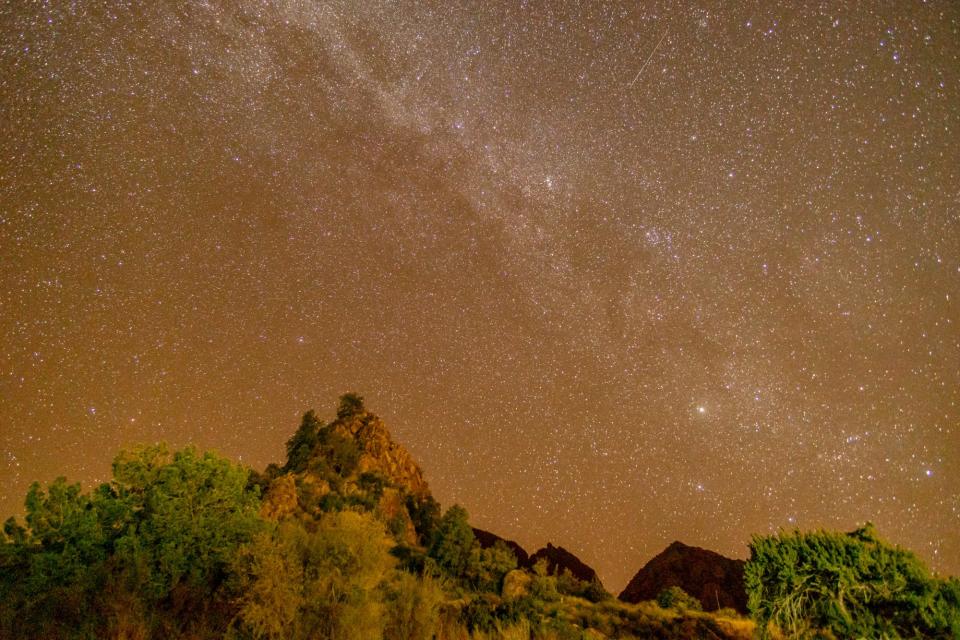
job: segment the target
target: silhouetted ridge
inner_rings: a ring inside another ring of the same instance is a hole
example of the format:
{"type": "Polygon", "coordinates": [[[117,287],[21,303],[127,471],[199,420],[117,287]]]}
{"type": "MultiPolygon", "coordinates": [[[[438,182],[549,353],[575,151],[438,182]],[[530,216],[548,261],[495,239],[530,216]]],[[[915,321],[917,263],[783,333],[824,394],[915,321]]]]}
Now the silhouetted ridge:
{"type": "Polygon", "coordinates": [[[533,567],[541,558],[546,559],[548,572],[553,575],[560,575],[566,569],[577,579],[586,582],[600,582],[595,570],[587,565],[566,549],[548,543],[546,547],[540,549],[530,556],[526,566],[533,567]]]}
{"type": "Polygon", "coordinates": [[[474,535],[481,548],[485,549],[493,546],[498,542],[502,542],[512,550],[517,559],[517,565],[521,567],[528,566],[529,559],[529,555],[517,542],[502,538],[491,532],[476,528],[473,528],[474,535]]]}
{"type": "Polygon", "coordinates": [[[711,611],[728,606],[746,614],[747,597],[744,587],[744,561],[727,558],[714,552],[675,541],[641,568],[618,597],[623,601],[632,603],[656,599],[659,593],[668,587],[677,586],[699,600],[705,610],[711,611]]]}

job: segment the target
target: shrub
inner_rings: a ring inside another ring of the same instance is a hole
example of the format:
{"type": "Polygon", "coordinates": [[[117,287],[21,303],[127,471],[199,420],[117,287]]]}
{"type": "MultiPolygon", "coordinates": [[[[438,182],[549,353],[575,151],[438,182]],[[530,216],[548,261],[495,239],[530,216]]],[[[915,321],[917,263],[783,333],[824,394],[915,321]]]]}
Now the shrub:
{"type": "Polygon", "coordinates": [[[657,599],[658,605],[665,609],[672,608],[680,610],[689,610],[698,611],[702,610],[702,606],[699,600],[689,594],[678,586],[672,586],[663,590],[658,594],[657,599]]]}
{"type": "Polygon", "coordinates": [[[769,637],[771,625],[775,625],[792,638],[826,632],[838,637],[901,637],[960,638],[960,599],[956,581],[944,582],[933,577],[914,554],[880,540],[871,524],[847,534],[822,531],[808,533],[792,532],[767,537],[755,536],[751,544],[751,557],[745,568],[745,583],[749,600],[748,605],[762,636],[769,637]]]}

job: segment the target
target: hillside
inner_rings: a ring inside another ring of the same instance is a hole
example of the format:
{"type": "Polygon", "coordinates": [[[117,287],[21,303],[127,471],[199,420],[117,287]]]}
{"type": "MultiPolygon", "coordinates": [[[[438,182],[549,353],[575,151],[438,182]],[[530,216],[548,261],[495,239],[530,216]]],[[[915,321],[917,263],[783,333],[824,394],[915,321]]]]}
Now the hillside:
{"type": "Polygon", "coordinates": [[[728,607],[747,614],[747,600],[743,580],[744,561],[726,558],[715,552],[674,542],[662,552],[653,558],[638,571],[618,597],[622,601],[634,603],[654,599],[665,589],[676,586],[698,599],[705,610],[710,611],[728,607]]]}
{"type": "MultiPolygon", "coordinates": [[[[114,460],[112,480],[89,493],[60,477],[45,488],[35,482],[27,496],[25,521],[7,520],[0,549],[0,637],[16,640],[31,638],[177,638],[378,640],[530,640],[634,638],[745,640],[754,636],[755,624],[729,608],[707,614],[711,604],[744,610],[744,564],[676,542],[642,568],[617,600],[604,590],[595,572],[569,551],[552,543],[528,556],[520,545],[471,526],[466,510],[456,504],[442,512],[418,464],[355,393],[341,396],[334,419],[325,423],[311,410],[287,443],[287,460],[257,473],[212,453],[189,448],[171,453],[163,444],[121,451],[114,460]]],[[[815,550],[803,569],[810,579],[832,584],[817,553],[834,545],[833,566],[850,557],[875,558],[886,585],[906,584],[911,593],[888,589],[875,592],[887,598],[877,620],[893,629],[922,629],[926,638],[953,638],[960,627],[960,583],[932,578],[910,552],[892,550],[870,530],[846,535],[753,540],[754,558],[746,565],[752,611],[771,628],[843,630],[848,622],[812,606],[803,618],[784,618],[780,600],[791,597],[788,568],[781,549],[815,550]]],[[[872,579],[875,565],[861,564],[860,585],[872,579]]],[[[873,600],[861,604],[849,599],[847,604],[870,612],[873,600]]],[[[860,616],[857,630],[873,630],[860,616]]]]}

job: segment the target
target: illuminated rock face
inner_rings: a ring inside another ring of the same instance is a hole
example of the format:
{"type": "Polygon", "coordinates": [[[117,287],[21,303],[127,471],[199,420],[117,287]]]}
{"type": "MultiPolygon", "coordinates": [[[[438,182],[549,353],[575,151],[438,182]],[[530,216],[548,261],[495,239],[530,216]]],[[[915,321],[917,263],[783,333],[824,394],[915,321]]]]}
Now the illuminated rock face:
{"type": "Polygon", "coordinates": [[[320,443],[311,453],[305,470],[290,472],[273,478],[265,492],[261,514],[276,521],[287,517],[316,517],[323,508],[322,500],[333,492],[335,501],[351,500],[365,505],[387,526],[398,541],[410,544],[418,543],[416,531],[407,506],[407,496],[420,500],[430,497],[430,491],[421,469],[404,447],[393,441],[387,428],[381,419],[365,410],[340,418],[323,428],[330,436],[334,434],[356,445],[356,464],[332,480],[324,478],[316,469],[331,469],[334,462],[329,451],[320,443]],[[370,481],[369,476],[373,476],[379,480],[370,481]],[[371,481],[378,487],[372,488],[371,481]]]}
{"type": "Polygon", "coordinates": [[[403,446],[393,441],[386,426],[380,418],[371,413],[365,411],[336,421],[333,428],[337,432],[354,438],[361,452],[358,464],[358,473],[374,472],[380,474],[393,484],[407,493],[419,497],[424,497],[431,494],[421,468],[403,446]]]}
{"type": "Polygon", "coordinates": [[[704,610],[711,611],[726,607],[745,613],[747,600],[743,580],[744,561],[730,559],[711,551],[674,542],[647,563],[631,580],[619,596],[620,600],[632,603],[655,599],[662,590],[672,586],[678,586],[701,602],[704,610]]]}

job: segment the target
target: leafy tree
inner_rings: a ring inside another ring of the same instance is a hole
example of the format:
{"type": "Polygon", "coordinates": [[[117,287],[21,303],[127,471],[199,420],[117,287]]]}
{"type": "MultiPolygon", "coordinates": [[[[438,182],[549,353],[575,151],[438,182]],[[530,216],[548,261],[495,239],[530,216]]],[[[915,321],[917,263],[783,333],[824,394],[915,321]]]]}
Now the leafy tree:
{"type": "Polygon", "coordinates": [[[360,449],[354,439],[335,432],[327,434],[322,445],[324,454],[330,468],[337,474],[342,477],[350,476],[357,467],[360,457],[360,449]]]}
{"type": "Polygon", "coordinates": [[[579,595],[591,602],[598,603],[612,599],[613,596],[603,587],[599,580],[595,579],[585,583],[580,583],[585,585],[579,595]]]}
{"type": "Polygon", "coordinates": [[[240,578],[241,606],[234,624],[256,639],[283,639],[289,637],[290,630],[296,622],[299,610],[304,603],[303,580],[304,569],[300,551],[304,531],[299,526],[288,521],[281,524],[276,531],[260,533],[236,555],[232,563],[232,572],[240,578]]]}
{"type": "Polygon", "coordinates": [[[258,518],[259,500],[256,491],[247,487],[248,471],[210,452],[201,454],[191,447],[170,455],[164,446],[143,448],[121,453],[113,463],[117,499],[126,501],[135,512],[136,524],[116,542],[117,552],[142,583],[151,598],[165,598],[178,585],[209,592],[221,582],[235,550],[262,528],[263,522],[258,518]]]}
{"type": "Polygon", "coordinates": [[[301,471],[305,469],[311,455],[318,442],[318,433],[322,426],[314,411],[311,410],[304,414],[298,429],[286,444],[287,461],[283,468],[284,471],[301,471]]]}
{"type": "Polygon", "coordinates": [[[10,519],[5,527],[5,534],[11,537],[12,543],[0,557],[0,565],[8,579],[0,581],[0,600],[19,609],[19,620],[12,618],[8,622],[18,625],[20,633],[36,636],[58,636],[75,632],[89,633],[92,622],[87,616],[87,610],[94,608],[97,595],[103,585],[111,531],[105,529],[98,503],[82,491],[79,484],[70,484],[60,476],[44,490],[36,481],[31,485],[26,498],[26,528],[10,519]]]}
{"type": "Polygon", "coordinates": [[[613,598],[603,587],[597,578],[587,581],[580,580],[573,576],[569,569],[564,569],[562,573],[557,576],[557,589],[559,593],[583,598],[592,602],[596,603],[613,598]]]}
{"type": "Polygon", "coordinates": [[[408,495],[406,499],[406,506],[414,525],[420,543],[428,547],[430,546],[441,515],[440,505],[430,494],[423,497],[408,495]]]}
{"type": "Polygon", "coordinates": [[[241,631],[255,638],[274,638],[340,640],[378,638],[383,630],[383,613],[376,588],[387,576],[393,562],[388,553],[389,543],[382,526],[372,515],[345,511],[324,515],[312,532],[293,522],[284,522],[272,535],[262,536],[246,547],[234,565],[234,572],[241,577],[239,613],[235,625],[241,631]]]}
{"type": "Polygon", "coordinates": [[[955,581],[945,582],[934,578],[914,554],[881,540],[871,524],[848,534],[821,531],[809,533],[794,532],[765,537],[756,535],[751,542],[751,557],[745,567],[745,584],[749,597],[748,605],[762,635],[769,637],[771,626],[776,626],[791,637],[806,637],[828,632],[838,637],[937,638],[960,638],[960,598],[955,581]]]}
{"type": "Polygon", "coordinates": [[[539,604],[553,602],[559,599],[559,593],[557,587],[557,578],[549,574],[548,562],[546,558],[540,558],[533,567],[534,576],[530,585],[530,593],[535,602],[539,604]]]}
{"type": "Polygon", "coordinates": [[[472,547],[470,557],[466,571],[467,582],[476,590],[493,592],[499,594],[502,587],[504,576],[510,571],[516,568],[517,564],[516,554],[502,541],[498,541],[491,547],[483,549],[476,545],[472,547]]]}
{"type": "Polygon", "coordinates": [[[472,529],[469,524],[467,511],[461,505],[454,505],[446,511],[440,520],[434,533],[428,553],[437,563],[439,567],[450,575],[458,578],[464,577],[470,562],[471,554],[476,541],[472,529]]]}
{"type": "Polygon", "coordinates": [[[354,392],[349,392],[339,397],[337,413],[337,419],[345,419],[364,412],[365,408],[362,396],[354,392]]]}

